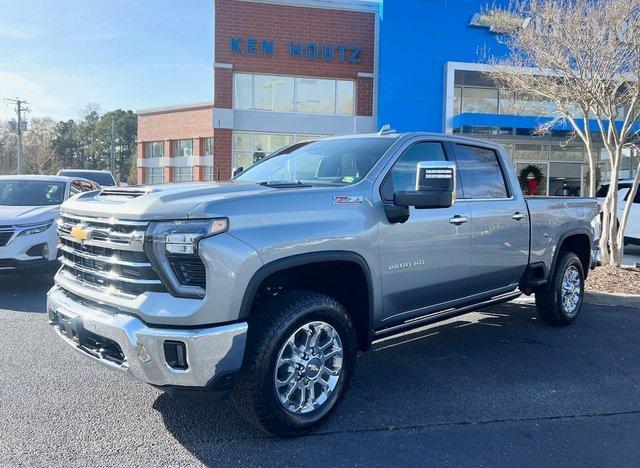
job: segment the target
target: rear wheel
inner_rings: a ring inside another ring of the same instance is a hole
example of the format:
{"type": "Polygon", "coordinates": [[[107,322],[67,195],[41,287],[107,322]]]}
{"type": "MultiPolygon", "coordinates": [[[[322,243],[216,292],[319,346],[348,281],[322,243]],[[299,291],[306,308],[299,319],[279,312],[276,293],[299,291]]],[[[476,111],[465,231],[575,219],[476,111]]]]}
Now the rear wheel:
{"type": "Polygon", "coordinates": [[[570,324],[576,319],[580,312],[583,300],[584,290],[584,271],[582,263],[575,253],[563,250],[559,255],[555,270],[552,274],[550,281],[543,291],[536,292],[536,304],[539,315],[544,322],[551,325],[561,326],[570,324]]]}
{"type": "Polygon", "coordinates": [[[314,429],[324,421],[335,409],[345,392],[352,377],[357,351],[357,343],[354,325],[349,316],[341,305],[330,297],[319,293],[303,291],[292,291],[272,299],[252,314],[255,318],[251,321],[245,361],[234,397],[236,406],[244,417],[259,428],[272,434],[284,436],[298,435],[314,429]]]}

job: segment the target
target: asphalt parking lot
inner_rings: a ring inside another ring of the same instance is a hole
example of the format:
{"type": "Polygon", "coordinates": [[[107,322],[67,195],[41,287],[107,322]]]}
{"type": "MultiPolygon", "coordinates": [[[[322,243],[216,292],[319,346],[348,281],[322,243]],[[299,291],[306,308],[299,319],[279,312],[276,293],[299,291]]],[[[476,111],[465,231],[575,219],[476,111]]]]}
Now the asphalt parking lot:
{"type": "Polygon", "coordinates": [[[44,275],[0,276],[0,465],[149,466],[188,464],[269,466],[274,465],[458,466],[545,465],[638,466],[640,456],[640,309],[586,306],[577,324],[559,330],[542,325],[529,305],[511,304],[464,316],[445,323],[378,344],[374,351],[360,357],[354,384],[336,416],[315,435],[284,441],[263,436],[240,419],[230,402],[209,403],[176,401],[159,391],[96,365],[66,347],[50,329],[43,312],[50,279],[44,275]]]}

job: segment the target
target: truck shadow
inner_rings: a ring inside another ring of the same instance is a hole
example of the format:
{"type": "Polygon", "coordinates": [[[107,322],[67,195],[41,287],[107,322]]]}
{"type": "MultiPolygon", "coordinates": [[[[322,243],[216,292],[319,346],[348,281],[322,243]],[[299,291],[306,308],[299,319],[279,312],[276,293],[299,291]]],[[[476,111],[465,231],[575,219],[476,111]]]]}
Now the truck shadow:
{"type": "MultiPolygon", "coordinates": [[[[550,350],[555,352],[556,366],[570,368],[572,356],[563,357],[561,350],[568,328],[561,329],[544,326],[538,319],[534,305],[509,303],[486,311],[468,314],[376,343],[372,351],[360,355],[353,384],[342,405],[333,417],[319,432],[327,434],[409,424],[429,423],[433,421],[433,405],[444,402],[449,405],[456,404],[449,400],[452,390],[461,398],[472,398],[476,389],[474,383],[482,381],[485,386],[518,379],[520,374],[531,369],[532,358],[550,350]]],[[[155,402],[154,407],[161,415],[167,428],[178,441],[205,464],[214,463],[220,447],[246,440],[271,439],[243,421],[230,401],[206,403],[180,400],[176,400],[163,393],[155,402]]],[[[584,314],[571,333],[577,334],[576,328],[588,321],[584,314]]],[[[282,442],[294,446],[304,438],[282,442]]],[[[464,418],[464,412],[455,417],[464,418]]],[[[243,443],[237,443],[239,451],[243,443]]],[[[516,394],[507,398],[517,398],[516,394]]]]}
{"type": "Polygon", "coordinates": [[[53,285],[54,271],[48,272],[35,272],[25,271],[20,273],[10,274],[0,274],[0,310],[4,309],[14,311],[32,313],[46,313],[46,295],[48,291],[53,285]]]}

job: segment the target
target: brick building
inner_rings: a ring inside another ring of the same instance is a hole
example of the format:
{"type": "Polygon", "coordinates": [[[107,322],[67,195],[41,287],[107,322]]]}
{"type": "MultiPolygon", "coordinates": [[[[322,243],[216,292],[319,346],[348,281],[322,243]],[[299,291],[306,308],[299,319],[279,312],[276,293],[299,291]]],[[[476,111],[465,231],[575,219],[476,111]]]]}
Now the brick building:
{"type": "Polygon", "coordinates": [[[138,183],[153,183],[195,180],[224,180],[230,178],[234,167],[247,166],[256,158],[288,143],[322,136],[373,131],[376,127],[377,59],[379,19],[377,0],[214,0],[214,69],[213,102],[138,111],[138,183]]]}

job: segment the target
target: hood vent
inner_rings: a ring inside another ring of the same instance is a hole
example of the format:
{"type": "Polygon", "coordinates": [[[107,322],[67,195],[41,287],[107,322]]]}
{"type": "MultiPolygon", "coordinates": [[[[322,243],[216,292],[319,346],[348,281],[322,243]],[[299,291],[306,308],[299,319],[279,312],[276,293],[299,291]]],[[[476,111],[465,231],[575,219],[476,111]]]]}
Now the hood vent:
{"type": "Polygon", "coordinates": [[[104,189],[99,193],[98,198],[108,200],[112,200],[121,201],[124,199],[131,199],[136,198],[149,193],[151,190],[139,189],[132,189],[119,188],[115,189],[104,189]]]}

